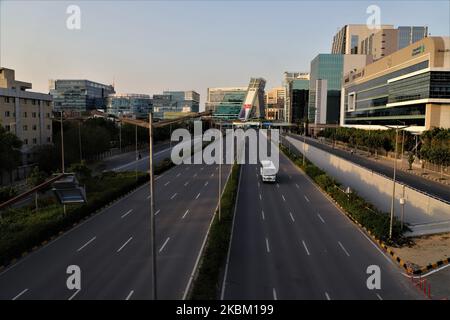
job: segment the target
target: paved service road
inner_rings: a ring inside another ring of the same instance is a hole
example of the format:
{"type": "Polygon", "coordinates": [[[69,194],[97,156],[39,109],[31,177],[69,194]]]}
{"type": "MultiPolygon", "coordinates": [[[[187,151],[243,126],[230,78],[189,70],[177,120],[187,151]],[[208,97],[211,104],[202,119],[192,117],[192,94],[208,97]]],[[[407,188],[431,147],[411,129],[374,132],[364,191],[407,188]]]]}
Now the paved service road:
{"type": "MultiPolygon", "coordinates": [[[[401,170],[397,170],[396,175],[396,180],[399,182],[440,199],[450,202],[450,187],[437,182],[422,178],[421,177],[401,170]]],[[[388,166],[362,156],[356,155],[340,149],[335,149],[330,146],[319,142],[318,140],[307,137],[306,142],[311,145],[327,152],[348,160],[368,169],[392,178],[393,174],[393,167],[388,166]]],[[[288,136],[298,140],[303,141],[303,136],[292,134],[288,136]]]]}
{"type": "Polygon", "coordinates": [[[400,268],[395,264],[322,194],[305,175],[284,156],[280,153],[280,169],[277,183],[273,184],[262,183],[258,173],[258,165],[246,165],[242,166],[241,181],[233,232],[228,269],[223,298],[228,299],[416,299],[423,298],[402,274],[400,268]],[[366,270],[369,265],[378,265],[381,269],[381,290],[369,290],[366,285],[367,277],[366,270]]]}
{"type": "MultiPolygon", "coordinates": [[[[148,183],[139,189],[37,251],[31,254],[0,274],[0,299],[152,299],[152,294],[150,248],[148,183]],[[78,265],[81,269],[81,292],[67,290],[66,283],[67,278],[66,269],[70,265],[78,265]]],[[[218,201],[218,165],[179,165],[158,177],[155,183],[156,193],[155,197],[157,265],[158,299],[182,299],[218,201]]],[[[223,185],[230,171],[230,165],[223,165],[223,185]]]]}

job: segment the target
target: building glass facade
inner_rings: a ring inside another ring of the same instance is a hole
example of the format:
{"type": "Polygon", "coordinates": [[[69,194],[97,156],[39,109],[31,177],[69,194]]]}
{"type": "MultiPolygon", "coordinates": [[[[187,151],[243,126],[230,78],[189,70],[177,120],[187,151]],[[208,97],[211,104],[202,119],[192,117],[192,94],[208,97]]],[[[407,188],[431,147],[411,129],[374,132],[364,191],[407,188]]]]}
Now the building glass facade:
{"type": "Polygon", "coordinates": [[[206,104],[206,111],[212,111],[214,117],[224,119],[237,119],[238,117],[247,94],[247,88],[243,87],[244,88],[208,88],[208,100],[206,104]]]}
{"type": "Polygon", "coordinates": [[[139,118],[147,118],[149,113],[152,109],[152,101],[149,95],[141,94],[115,94],[109,96],[107,100],[107,113],[113,115],[117,116],[124,115],[122,116],[133,115],[139,118]]]}
{"type": "Polygon", "coordinates": [[[53,97],[54,103],[54,108],[57,112],[62,109],[66,112],[73,112],[78,113],[98,109],[105,109],[108,95],[115,93],[114,87],[110,85],[106,85],[86,80],[56,80],[50,89],[50,93],[53,97]]]}

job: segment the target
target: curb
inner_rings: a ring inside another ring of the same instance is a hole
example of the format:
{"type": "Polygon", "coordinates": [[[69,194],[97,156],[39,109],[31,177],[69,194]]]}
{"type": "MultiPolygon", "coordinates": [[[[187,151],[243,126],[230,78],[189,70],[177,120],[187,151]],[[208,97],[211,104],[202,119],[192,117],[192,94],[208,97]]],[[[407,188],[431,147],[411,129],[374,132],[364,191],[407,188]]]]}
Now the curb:
{"type": "Polygon", "coordinates": [[[436,261],[438,262],[428,264],[426,266],[414,271],[413,274],[416,275],[420,275],[428,272],[429,271],[433,270],[445,265],[450,264],[450,257],[447,258],[447,259],[436,261]]]}

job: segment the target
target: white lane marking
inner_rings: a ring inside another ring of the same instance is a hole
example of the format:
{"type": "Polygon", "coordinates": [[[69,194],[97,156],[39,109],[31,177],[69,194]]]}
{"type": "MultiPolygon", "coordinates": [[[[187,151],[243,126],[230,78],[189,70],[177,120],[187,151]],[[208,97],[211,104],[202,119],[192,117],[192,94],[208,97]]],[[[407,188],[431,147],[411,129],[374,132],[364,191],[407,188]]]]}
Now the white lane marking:
{"type": "Polygon", "coordinates": [[[130,237],[117,251],[117,253],[121,251],[132,239],[132,237],[130,237]]]}
{"type": "Polygon", "coordinates": [[[151,198],[150,194],[148,197],[147,195],[147,199],[150,199],[151,198]]]}
{"type": "Polygon", "coordinates": [[[197,175],[197,174],[196,172],[193,176],[194,179],[197,175]]]}
{"type": "Polygon", "coordinates": [[[287,176],[291,179],[292,179],[292,176],[290,175],[287,176]]]}
{"type": "Polygon", "coordinates": [[[258,189],[260,186],[260,182],[258,180],[258,184],[257,182],[258,185],[258,189]]]}
{"type": "Polygon", "coordinates": [[[159,250],[159,253],[161,253],[164,249],[170,239],[170,237],[168,237],[163,244],[159,250]]]}
{"type": "Polygon", "coordinates": [[[327,299],[327,300],[331,300],[331,299],[328,293],[326,292],[325,291],[325,295],[327,299]]]}
{"type": "Polygon", "coordinates": [[[302,243],[306,252],[309,257],[310,253],[306,245],[305,241],[302,240],[302,243]]]}
{"type": "Polygon", "coordinates": [[[305,200],[308,202],[310,202],[310,201],[306,195],[304,195],[305,200]]]}
{"type": "Polygon", "coordinates": [[[268,238],[265,238],[266,245],[266,249],[269,254],[270,252],[269,242],[268,238]]]}
{"type": "Polygon", "coordinates": [[[299,185],[297,184],[295,184],[296,188],[300,189],[299,188],[299,185]]]}
{"type": "Polygon", "coordinates": [[[80,251],[88,245],[97,238],[96,237],[95,235],[92,239],[91,239],[78,249],[77,250],[78,253],[80,251]]]}
{"type": "Polygon", "coordinates": [[[82,290],[80,289],[76,290],[68,299],[69,300],[71,300],[82,290]]]}
{"type": "Polygon", "coordinates": [[[134,292],[132,289],[129,294],[127,296],[125,300],[129,300],[133,294],[134,292]]]}
{"type": "Polygon", "coordinates": [[[214,177],[214,173],[213,174],[212,172],[211,177],[214,177]]]}
{"type": "Polygon", "coordinates": [[[291,212],[289,212],[290,217],[293,223],[294,221],[295,223],[295,220],[291,212]]]}
{"type": "Polygon", "coordinates": [[[179,173],[175,176],[178,177],[182,174],[180,173],[179,173]]]}
{"type": "Polygon", "coordinates": [[[279,188],[279,184],[278,183],[276,184],[277,188],[279,188]]]}
{"type": "Polygon", "coordinates": [[[13,299],[12,297],[12,300],[16,300],[21,296],[26,293],[29,289],[27,289],[29,288],[25,289],[14,297],[13,299]]]}
{"type": "Polygon", "coordinates": [[[383,300],[381,296],[377,293],[376,294],[379,300],[383,300]]]}
{"type": "Polygon", "coordinates": [[[259,195],[259,199],[262,200],[262,197],[260,193],[259,195]]]}
{"type": "Polygon", "coordinates": [[[126,213],[121,216],[121,218],[124,218],[125,217],[133,211],[133,209],[130,209],[130,210],[126,212],[126,213]]]}
{"type": "Polygon", "coordinates": [[[283,201],[287,201],[286,200],[283,194],[282,197],[283,201]]]}
{"type": "Polygon", "coordinates": [[[189,213],[189,209],[188,208],[182,217],[183,220],[188,213],[189,213]]]}
{"type": "Polygon", "coordinates": [[[207,186],[209,182],[207,180],[204,185],[206,187],[207,186]]]}
{"type": "Polygon", "coordinates": [[[195,199],[196,200],[199,198],[201,193],[198,193],[198,194],[195,199]]]}
{"type": "Polygon", "coordinates": [[[273,290],[273,299],[276,300],[277,300],[277,293],[274,287],[273,290]]]}
{"type": "Polygon", "coordinates": [[[170,199],[170,200],[174,199],[177,195],[177,193],[173,194],[171,198],[170,199]]]}
{"type": "Polygon", "coordinates": [[[189,183],[189,181],[188,181],[184,184],[185,188],[189,183]]]}
{"type": "Polygon", "coordinates": [[[325,222],[321,215],[318,213],[317,215],[322,222],[322,223],[326,223],[325,222]]]}
{"type": "Polygon", "coordinates": [[[189,170],[189,166],[188,165],[185,169],[185,171],[188,171],[189,170]]]}
{"type": "Polygon", "coordinates": [[[262,219],[265,220],[265,216],[264,211],[261,211],[262,219]]]}
{"type": "Polygon", "coordinates": [[[164,186],[166,186],[170,184],[170,181],[169,181],[165,183],[164,186]]]}
{"type": "Polygon", "coordinates": [[[204,168],[205,167],[201,167],[200,170],[202,171],[204,168]]]}
{"type": "Polygon", "coordinates": [[[154,213],[155,217],[160,211],[160,209],[159,209],[154,213]]]}
{"type": "Polygon", "coordinates": [[[339,240],[338,242],[339,246],[340,246],[347,256],[351,256],[350,255],[346,249],[345,248],[339,240]]]}

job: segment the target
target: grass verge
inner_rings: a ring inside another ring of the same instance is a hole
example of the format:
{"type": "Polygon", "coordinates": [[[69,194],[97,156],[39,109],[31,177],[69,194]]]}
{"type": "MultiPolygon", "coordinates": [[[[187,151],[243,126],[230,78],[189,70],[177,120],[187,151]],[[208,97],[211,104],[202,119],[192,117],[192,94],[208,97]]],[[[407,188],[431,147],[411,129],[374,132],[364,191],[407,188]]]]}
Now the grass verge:
{"type": "Polygon", "coordinates": [[[190,296],[191,300],[208,300],[217,299],[220,291],[220,278],[226,259],[231,233],[235,202],[237,197],[237,191],[239,180],[240,165],[234,164],[229,178],[222,194],[221,203],[221,218],[220,222],[217,212],[216,212],[200,262],[197,275],[194,281],[190,296]]]}

